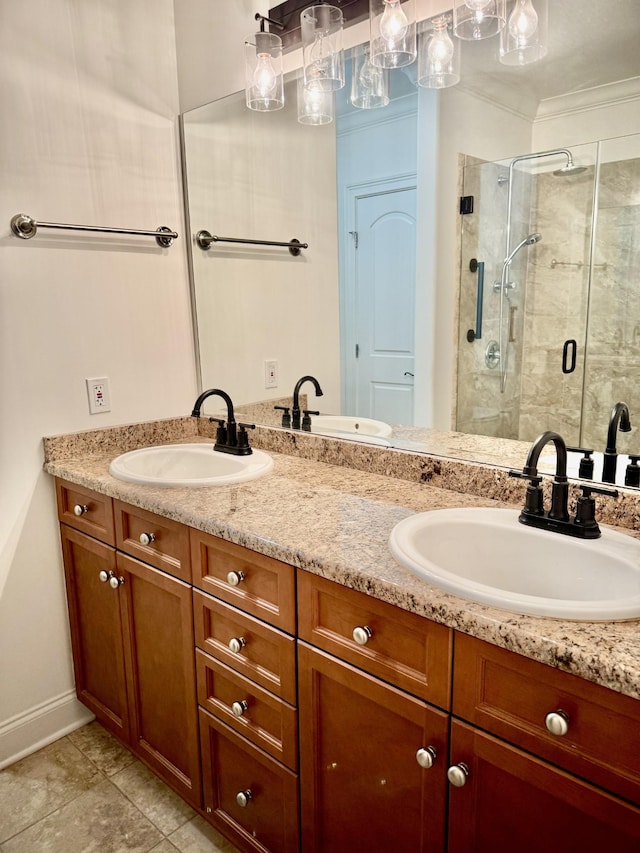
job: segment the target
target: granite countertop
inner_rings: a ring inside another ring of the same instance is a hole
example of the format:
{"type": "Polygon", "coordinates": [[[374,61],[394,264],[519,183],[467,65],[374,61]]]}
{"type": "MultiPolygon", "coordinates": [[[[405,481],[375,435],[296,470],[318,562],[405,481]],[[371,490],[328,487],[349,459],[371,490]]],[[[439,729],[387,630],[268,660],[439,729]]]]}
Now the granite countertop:
{"type": "MultiPolygon", "coordinates": [[[[275,463],[270,475],[239,485],[198,488],[162,488],[126,483],[115,479],[107,472],[111,459],[134,446],[141,446],[139,435],[135,441],[92,439],[103,432],[99,431],[74,446],[73,436],[45,439],[45,469],[48,473],[186,524],[335,581],[484,640],[636,698],[640,698],[640,622],[585,623],[523,616],[467,601],[425,583],[400,566],[391,556],[386,542],[395,523],[413,513],[447,507],[476,506],[514,507],[507,503],[398,478],[270,451],[275,463]]],[[[174,428],[155,435],[147,444],[175,441],[211,441],[198,435],[191,419],[176,419],[174,428]]]]}

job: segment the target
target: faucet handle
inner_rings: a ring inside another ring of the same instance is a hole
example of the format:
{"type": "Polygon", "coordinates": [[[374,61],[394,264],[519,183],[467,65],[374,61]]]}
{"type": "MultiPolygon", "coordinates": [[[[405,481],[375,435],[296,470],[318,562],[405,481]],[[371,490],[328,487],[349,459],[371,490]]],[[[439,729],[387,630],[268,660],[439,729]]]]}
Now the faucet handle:
{"type": "Polygon", "coordinates": [[[527,471],[509,470],[508,475],[512,477],[530,481],[526,491],[523,513],[529,516],[534,515],[538,516],[544,514],[543,497],[543,491],[541,487],[542,477],[537,474],[528,473],[527,471]]]}
{"type": "Polygon", "coordinates": [[[238,450],[242,455],[247,455],[252,453],[248,438],[247,429],[255,429],[255,424],[239,423],[239,429],[237,435],[237,444],[238,450]]]}
{"type": "Polygon", "coordinates": [[[283,412],[281,424],[283,428],[291,428],[291,422],[290,407],[280,406],[274,406],[274,410],[280,410],[283,412]]]}
{"type": "Polygon", "coordinates": [[[319,411],[309,410],[303,410],[302,429],[306,431],[311,431],[311,426],[312,424],[310,415],[319,415],[320,413],[319,411]]]}
{"type": "Polygon", "coordinates": [[[539,487],[542,481],[542,477],[538,475],[531,474],[524,471],[511,469],[507,472],[509,477],[522,479],[529,480],[532,486],[539,487]]]}
{"type": "Polygon", "coordinates": [[[599,526],[596,520],[595,514],[596,506],[592,493],[600,494],[612,497],[617,497],[618,490],[598,487],[589,484],[580,486],[583,493],[577,500],[575,520],[575,524],[584,531],[582,535],[586,538],[597,538],[601,535],[599,526]]]}
{"type": "Polygon", "coordinates": [[[238,425],[241,430],[251,429],[255,429],[257,425],[246,423],[238,422],[238,425]]]}
{"type": "Polygon", "coordinates": [[[619,495],[617,489],[611,489],[603,487],[597,487],[590,484],[580,485],[584,497],[589,498],[593,492],[594,493],[615,498],[619,495]]]}
{"type": "Polygon", "coordinates": [[[579,465],[578,476],[583,479],[593,479],[594,469],[594,461],[591,455],[595,451],[592,449],[568,446],[567,447],[567,451],[583,454],[583,458],[580,460],[579,465]]]}

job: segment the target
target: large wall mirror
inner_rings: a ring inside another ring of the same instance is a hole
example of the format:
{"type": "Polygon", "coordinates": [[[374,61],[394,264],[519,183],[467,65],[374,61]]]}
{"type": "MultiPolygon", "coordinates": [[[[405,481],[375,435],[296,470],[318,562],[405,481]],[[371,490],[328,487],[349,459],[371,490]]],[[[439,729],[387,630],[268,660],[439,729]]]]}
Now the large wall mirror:
{"type": "MultiPolygon", "coordinates": [[[[504,463],[507,441],[529,442],[545,429],[557,429],[570,444],[604,451],[612,406],[620,400],[628,403],[633,427],[640,427],[640,390],[636,381],[640,352],[640,61],[637,49],[640,13],[636,0],[549,0],[549,50],[545,60],[519,68],[499,64],[494,39],[462,44],[462,79],[457,86],[436,91],[416,87],[414,65],[390,73],[390,103],[382,109],[357,109],[350,103],[350,81],[336,96],[334,121],[314,127],[298,122],[295,71],[287,75],[285,108],[269,114],[247,110],[242,92],[183,114],[183,141],[197,343],[202,387],[223,387],[260,422],[278,425],[280,416],[271,405],[291,397],[296,382],[305,375],[317,377],[324,395],[317,398],[312,383],[303,386],[308,408],[344,419],[329,426],[366,440],[467,458],[504,463]],[[219,237],[309,244],[296,256],[283,247],[218,241],[203,249],[194,236],[204,230],[219,237]],[[460,213],[460,198],[473,199],[473,212],[460,213]],[[355,432],[370,420],[369,437],[355,432]]],[[[640,454],[636,428],[617,437],[620,453],[640,454]]],[[[347,51],[348,79],[355,55],[347,51]]]]}

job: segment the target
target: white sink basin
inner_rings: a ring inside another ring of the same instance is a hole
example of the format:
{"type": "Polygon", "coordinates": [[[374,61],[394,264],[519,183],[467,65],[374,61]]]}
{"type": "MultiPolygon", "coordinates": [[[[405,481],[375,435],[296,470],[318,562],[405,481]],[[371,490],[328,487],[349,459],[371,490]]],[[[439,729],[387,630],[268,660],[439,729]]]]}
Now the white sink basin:
{"type": "Polygon", "coordinates": [[[405,567],[426,581],[464,598],[520,613],[582,621],[604,621],[640,618],[640,542],[628,535],[603,529],[601,538],[587,541],[522,525],[518,520],[519,511],[506,509],[459,508],[439,510],[413,515],[398,523],[392,531],[389,542],[391,553],[405,567]]]}
{"type": "Polygon", "coordinates": [[[392,434],[392,427],[384,422],[369,418],[360,418],[343,415],[317,415],[312,417],[311,432],[321,434],[347,438],[356,438],[361,441],[389,446],[390,442],[385,439],[392,434]]]}
{"type": "Polygon", "coordinates": [[[135,483],[162,486],[205,486],[234,484],[257,478],[269,472],[273,466],[273,460],[269,455],[255,448],[249,456],[236,456],[213,450],[213,445],[200,443],[168,445],[144,448],[125,453],[112,461],[109,468],[110,474],[118,479],[135,483]]]}

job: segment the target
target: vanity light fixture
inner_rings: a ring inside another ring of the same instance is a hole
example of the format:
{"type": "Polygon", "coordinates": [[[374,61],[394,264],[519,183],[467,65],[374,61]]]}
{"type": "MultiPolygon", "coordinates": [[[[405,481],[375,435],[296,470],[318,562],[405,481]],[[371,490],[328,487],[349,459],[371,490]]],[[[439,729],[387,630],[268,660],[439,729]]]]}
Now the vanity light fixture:
{"type": "Polygon", "coordinates": [[[463,40],[476,41],[490,37],[502,31],[506,22],[506,0],[455,0],[453,7],[453,30],[456,36],[463,40]]]}
{"type": "Polygon", "coordinates": [[[500,62],[505,65],[522,66],[542,59],[547,53],[548,19],[548,0],[515,0],[514,6],[509,15],[506,25],[500,34],[500,62]]]}
{"type": "Polygon", "coordinates": [[[383,107],[389,104],[389,89],[388,70],[375,65],[371,61],[369,43],[356,46],[352,50],[350,103],[355,107],[361,109],[370,109],[383,107]]]}
{"type": "Polygon", "coordinates": [[[460,45],[458,39],[452,39],[449,30],[451,15],[443,15],[432,19],[429,27],[419,34],[418,66],[417,83],[424,88],[439,89],[455,85],[460,81],[460,45]]]}
{"type": "Polygon", "coordinates": [[[409,65],[415,60],[417,54],[416,45],[416,25],[415,0],[369,0],[370,38],[370,60],[373,64],[383,68],[397,68],[409,65]]]}
{"type": "Polygon", "coordinates": [[[278,35],[265,31],[265,22],[282,29],[283,25],[256,12],[255,19],[260,21],[260,29],[251,40],[245,40],[245,78],[246,106],[250,109],[258,111],[272,111],[280,109],[284,106],[284,88],[282,58],[282,40],[278,35]]]}
{"type": "Polygon", "coordinates": [[[304,77],[301,73],[297,81],[297,97],[298,123],[317,126],[330,123],[334,120],[335,110],[335,96],[332,90],[327,91],[313,85],[305,86],[304,77]]]}
{"type": "Polygon", "coordinates": [[[344,57],[342,47],[343,15],[342,10],[335,6],[327,5],[314,5],[303,10],[300,14],[303,60],[303,71],[304,85],[317,91],[331,92],[341,89],[345,84],[344,57]]]}

